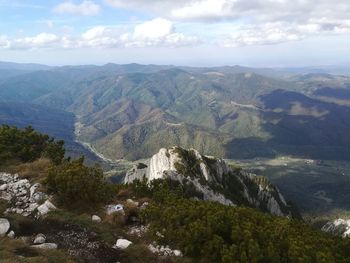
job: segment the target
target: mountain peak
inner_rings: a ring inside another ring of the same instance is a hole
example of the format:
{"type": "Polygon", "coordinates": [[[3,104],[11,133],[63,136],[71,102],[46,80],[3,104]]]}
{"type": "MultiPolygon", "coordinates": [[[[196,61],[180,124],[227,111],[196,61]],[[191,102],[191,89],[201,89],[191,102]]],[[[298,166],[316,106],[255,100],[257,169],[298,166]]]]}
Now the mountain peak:
{"type": "Polygon", "coordinates": [[[212,201],[228,205],[247,205],[275,215],[288,217],[293,216],[292,210],[287,204],[284,198],[276,187],[269,183],[267,179],[244,171],[239,168],[232,167],[223,159],[201,155],[196,149],[184,149],[180,147],[173,147],[169,149],[163,148],[149,160],[148,164],[140,164],[132,168],[127,174],[123,183],[130,183],[136,180],[146,179],[149,183],[155,180],[165,180],[169,179],[196,189],[201,196],[203,200],[212,201]]]}

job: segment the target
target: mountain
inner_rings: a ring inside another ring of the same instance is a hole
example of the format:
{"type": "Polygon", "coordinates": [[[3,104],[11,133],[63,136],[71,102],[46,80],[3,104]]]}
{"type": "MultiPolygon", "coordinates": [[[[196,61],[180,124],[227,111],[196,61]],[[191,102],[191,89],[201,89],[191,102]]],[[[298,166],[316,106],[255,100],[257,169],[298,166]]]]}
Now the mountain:
{"type": "MultiPolygon", "coordinates": [[[[295,74],[276,74],[282,69],[255,69],[236,66],[231,67],[200,68],[131,64],[125,65],[107,64],[102,66],[68,66],[51,68],[27,73],[0,81],[0,101],[5,102],[35,104],[47,108],[52,108],[69,112],[75,114],[78,140],[89,144],[108,159],[117,160],[122,159],[135,160],[149,157],[156,153],[160,147],[170,147],[177,145],[187,148],[195,148],[206,154],[229,158],[273,157],[280,155],[292,155],[316,159],[350,159],[350,145],[347,134],[349,128],[350,78],[346,76],[337,76],[315,71],[295,74]]],[[[70,133],[74,134],[74,127],[70,126],[70,133]]]]}
{"type": "Polygon", "coordinates": [[[193,149],[187,150],[179,147],[175,147],[170,149],[162,149],[150,159],[148,164],[140,163],[127,173],[123,183],[131,183],[137,180],[147,180],[148,184],[155,180],[170,180],[182,184],[184,188],[188,188],[196,197],[200,199],[218,202],[227,205],[244,205],[260,209],[261,210],[279,216],[296,217],[296,213],[291,206],[287,204],[285,200],[277,188],[270,184],[266,178],[257,176],[228,166],[224,160],[202,155],[197,150],[193,149]]]}

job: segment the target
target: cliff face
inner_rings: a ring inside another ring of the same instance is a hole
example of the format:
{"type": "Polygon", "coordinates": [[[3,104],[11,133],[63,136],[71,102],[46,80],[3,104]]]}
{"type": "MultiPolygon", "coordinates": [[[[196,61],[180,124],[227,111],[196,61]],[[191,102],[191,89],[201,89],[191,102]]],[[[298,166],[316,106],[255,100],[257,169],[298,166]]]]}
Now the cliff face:
{"type": "Polygon", "coordinates": [[[228,205],[245,205],[257,208],[277,216],[292,216],[292,210],[287,204],[283,197],[276,187],[269,183],[267,179],[231,167],[222,159],[202,155],[194,149],[186,150],[179,147],[175,147],[168,149],[162,149],[150,159],[149,165],[140,164],[128,172],[123,183],[130,183],[136,179],[142,180],[144,177],[150,182],[157,179],[169,179],[179,181],[180,183],[193,184],[198,192],[202,194],[204,200],[213,201],[228,205]]]}
{"type": "Polygon", "coordinates": [[[330,233],[334,235],[345,237],[349,237],[350,235],[350,220],[340,219],[336,219],[336,220],[328,222],[322,228],[323,231],[330,233]]]}

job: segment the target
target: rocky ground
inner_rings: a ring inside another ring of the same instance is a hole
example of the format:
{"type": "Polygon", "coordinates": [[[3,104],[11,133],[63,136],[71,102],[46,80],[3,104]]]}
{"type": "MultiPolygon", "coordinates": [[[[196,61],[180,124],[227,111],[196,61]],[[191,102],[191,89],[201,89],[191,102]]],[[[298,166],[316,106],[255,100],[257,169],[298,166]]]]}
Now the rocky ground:
{"type": "Polygon", "coordinates": [[[148,232],[148,226],[141,225],[137,216],[128,215],[125,209],[130,209],[142,210],[148,205],[147,201],[138,202],[131,199],[126,199],[106,206],[103,211],[99,211],[99,215],[93,214],[79,217],[58,208],[54,203],[53,198],[45,193],[41,185],[22,178],[17,174],[0,173],[0,198],[6,205],[2,215],[0,215],[0,238],[6,238],[22,242],[26,245],[25,249],[18,250],[18,257],[31,258],[39,255],[37,251],[58,250],[63,251],[76,262],[112,263],[119,262],[131,262],[127,249],[133,245],[142,246],[147,249],[147,254],[162,258],[183,256],[181,251],[158,245],[150,240],[142,240],[148,232]],[[116,218],[124,222],[122,227],[111,224],[107,222],[116,218]]]}

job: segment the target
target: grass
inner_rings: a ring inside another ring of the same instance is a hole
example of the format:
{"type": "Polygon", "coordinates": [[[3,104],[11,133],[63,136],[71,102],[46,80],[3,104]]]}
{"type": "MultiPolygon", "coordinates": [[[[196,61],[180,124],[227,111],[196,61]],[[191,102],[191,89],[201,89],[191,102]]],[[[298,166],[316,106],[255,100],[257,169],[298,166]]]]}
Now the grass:
{"type": "Polygon", "coordinates": [[[0,262],[5,263],[63,263],[61,262],[70,263],[75,262],[69,257],[61,250],[41,250],[32,248],[21,240],[17,240],[6,238],[0,238],[0,262]]]}

